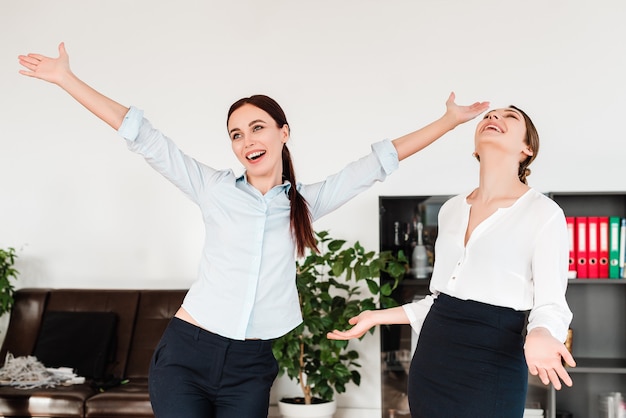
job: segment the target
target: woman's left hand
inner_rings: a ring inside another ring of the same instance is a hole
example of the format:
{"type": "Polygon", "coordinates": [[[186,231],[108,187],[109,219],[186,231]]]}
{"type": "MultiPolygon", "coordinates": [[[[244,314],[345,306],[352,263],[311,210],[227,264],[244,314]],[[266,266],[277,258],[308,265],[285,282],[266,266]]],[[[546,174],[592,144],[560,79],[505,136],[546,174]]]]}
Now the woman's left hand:
{"type": "Polygon", "coordinates": [[[552,383],[556,390],[561,390],[561,381],[568,386],[572,386],[573,382],[565,368],[563,362],[572,367],[576,366],[574,359],[563,343],[554,338],[548,330],[544,328],[539,327],[531,330],[526,337],[524,348],[526,360],[529,371],[532,375],[538,376],[545,385],[552,383]]]}

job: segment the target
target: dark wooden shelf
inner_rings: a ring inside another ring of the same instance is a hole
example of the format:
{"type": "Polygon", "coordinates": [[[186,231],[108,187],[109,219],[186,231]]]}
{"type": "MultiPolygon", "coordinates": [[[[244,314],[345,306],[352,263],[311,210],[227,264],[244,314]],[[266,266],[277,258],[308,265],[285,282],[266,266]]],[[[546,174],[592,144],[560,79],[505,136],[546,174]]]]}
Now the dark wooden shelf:
{"type": "Polygon", "coordinates": [[[575,358],[577,365],[575,368],[567,367],[568,373],[572,374],[585,373],[601,373],[622,374],[626,374],[626,358],[575,358]]]}
{"type": "Polygon", "coordinates": [[[626,279],[594,279],[591,278],[587,279],[568,279],[568,285],[622,285],[626,284],[626,279]]]}

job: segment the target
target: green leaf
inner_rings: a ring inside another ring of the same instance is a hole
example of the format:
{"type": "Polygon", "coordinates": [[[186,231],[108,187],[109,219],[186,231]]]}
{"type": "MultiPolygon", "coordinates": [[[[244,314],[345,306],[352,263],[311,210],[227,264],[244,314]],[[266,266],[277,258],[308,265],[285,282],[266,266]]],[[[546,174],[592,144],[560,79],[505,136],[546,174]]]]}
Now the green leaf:
{"type": "Polygon", "coordinates": [[[369,279],[366,280],[370,292],[375,295],[379,293],[380,292],[380,288],[377,282],[373,280],[369,279]]]}
{"type": "Polygon", "coordinates": [[[16,280],[19,273],[14,267],[15,260],[17,256],[14,248],[10,247],[6,249],[0,249],[0,316],[10,311],[14,302],[13,296],[15,291],[12,280],[16,280]]]}
{"type": "Polygon", "coordinates": [[[381,288],[381,294],[384,296],[390,296],[392,292],[392,289],[390,284],[389,283],[385,283],[381,288]]]}

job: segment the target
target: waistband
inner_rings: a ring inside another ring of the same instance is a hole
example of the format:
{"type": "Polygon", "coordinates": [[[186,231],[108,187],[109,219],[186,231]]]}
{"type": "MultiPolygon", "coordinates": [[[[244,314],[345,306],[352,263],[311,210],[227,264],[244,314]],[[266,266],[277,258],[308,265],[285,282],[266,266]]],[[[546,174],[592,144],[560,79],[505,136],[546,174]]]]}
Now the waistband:
{"type": "Polygon", "coordinates": [[[199,341],[209,343],[223,347],[247,351],[260,351],[271,350],[272,346],[273,340],[237,340],[219,335],[202,328],[174,316],[169,323],[169,327],[173,329],[177,332],[182,333],[199,341]]]}

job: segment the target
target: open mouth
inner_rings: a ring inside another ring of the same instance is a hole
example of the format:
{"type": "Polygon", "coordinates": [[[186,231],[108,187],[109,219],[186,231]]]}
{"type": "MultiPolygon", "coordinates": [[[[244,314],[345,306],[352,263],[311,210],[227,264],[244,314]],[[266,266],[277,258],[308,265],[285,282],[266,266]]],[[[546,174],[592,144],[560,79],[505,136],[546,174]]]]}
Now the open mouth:
{"type": "Polygon", "coordinates": [[[246,159],[252,161],[256,160],[261,157],[265,154],[265,151],[256,151],[246,155],[246,159]]]}
{"type": "Polygon", "coordinates": [[[491,125],[487,125],[484,129],[484,131],[489,130],[493,130],[499,133],[502,133],[502,131],[498,126],[490,124],[491,125]]]}

